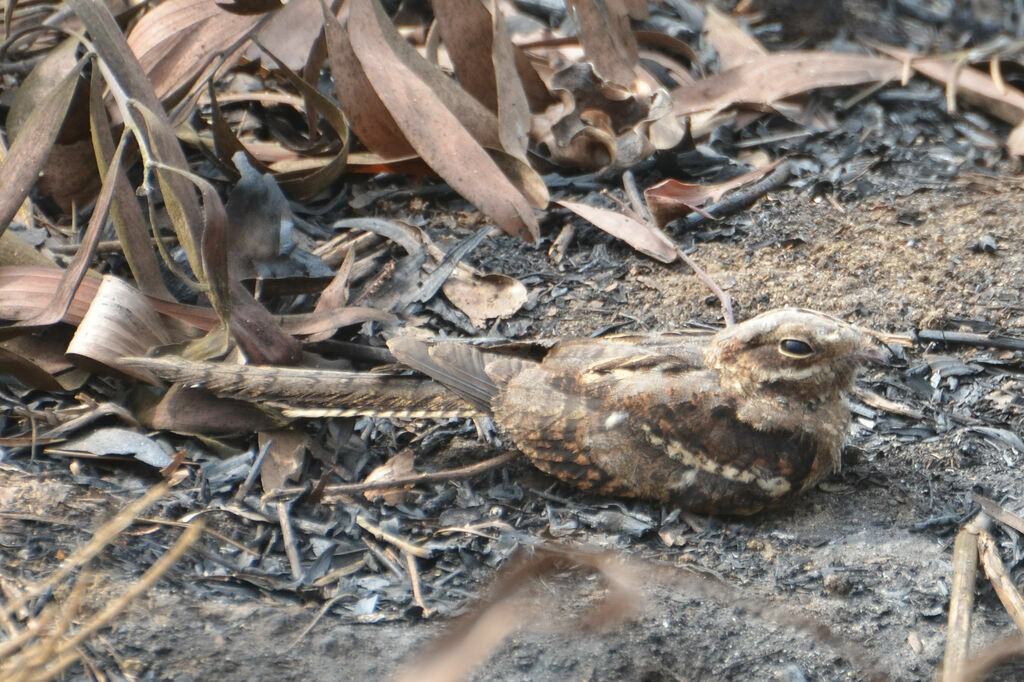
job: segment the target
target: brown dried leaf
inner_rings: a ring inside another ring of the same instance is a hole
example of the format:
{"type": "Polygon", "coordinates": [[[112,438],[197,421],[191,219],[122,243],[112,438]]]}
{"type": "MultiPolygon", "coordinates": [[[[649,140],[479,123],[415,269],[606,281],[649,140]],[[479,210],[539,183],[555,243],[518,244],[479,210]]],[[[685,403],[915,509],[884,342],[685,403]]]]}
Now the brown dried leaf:
{"type": "MultiPolygon", "coordinates": [[[[65,273],[63,269],[55,267],[31,266],[9,266],[0,268],[0,319],[23,321],[41,314],[50,305],[65,273]]],[[[80,323],[89,308],[103,279],[98,275],[90,272],[82,281],[64,315],[60,321],[74,325],[80,323]]]]}
{"type": "Polygon", "coordinates": [[[658,227],[615,211],[591,206],[581,203],[563,200],[556,203],[572,211],[606,232],[627,243],[640,252],[664,263],[671,263],[677,258],[677,248],[674,242],[663,232],[658,227]]]}
{"type": "Polygon", "coordinates": [[[598,2],[594,0],[570,0],[568,4],[574,13],[579,27],[579,40],[590,63],[603,80],[629,89],[636,79],[635,69],[638,58],[637,44],[630,28],[629,17],[624,6],[617,2],[598,2]]]}
{"type": "Polygon", "coordinates": [[[705,7],[706,17],[704,27],[706,41],[714,47],[718,55],[721,70],[725,71],[759,59],[769,54],[767,49],[737,21],[709,3],[705,7]]]}
{"type": "Polygon", "coordinates": [[[39,105],[32,108],[19,134],[13,141],[6,158],[0,168],[0,187],[4,188],[0,195],[0,235],[4,232],[28,195],[30,189],[34,186],[59,133],[76,91],[80,74],[88,62],[88,58],[82,58],[75,66],[49,93],[39,105]]]}
{"type": "Polygon", "coordinates": [[[673,179],[667,179],[645,190],[644,194],[647,205],[656,223],[662,227],[673,220],[698,210],[707,203],[719,201],[725,193],[761,179],[781,164],[781,160],[776,160],[754,171],[743,174],[723,182],[703,185],[683,182],[673,179]]]}
{"type": "Polygon", "coordinates": [[[532,242],[539,237],[539,227],[530,207],[523,196],[493,162],[481,145],[498,148],[497,123],[493,115],[425,60],[403,39],[375,0],[353,0],[347,32],[353,49],[374,89],[412,146],[427,163],[461,195],[476,205],[508,233],[532,242]]]}
{"type": "MultiPolygon", "coordinates": [[[[293,71],[299,71],[305,67],[313,44],[323,29],[323,18],[320,0],[290,0],[287,4],[272,13],[268,21],[259,29],[258,38],[260,45],[266,46],[280,61],[293,71]]],[[[253,58],[260,52],[258,47],[247,52],[247,57],[253,58]]]]}
{"type": "Polygon", "coordinates": [[[356,135],[365,146],[386,162],[396,159],[406,159],[415,156],[415,151],[370,83],[352,48],[347,29],[341,26],[336,17],[328,12],[324,6],[324,27],[329,60],[335,85],[335,95],[346,114],[356,135]]]}
{"type": "Polygon", "coordinates": [[[127,356],[143,355],[155,346],[160,346],[185,340],[168,329],[157,312],[150,307],[145,296],[118,278],[108,275],[103,280],[87,312],[81,322],[67,350],[68,355],[81,365],[110,367],[148,383],[159,384],[159,380],[147,371],[121,365],[120,358],[127,356]]]}
{"type": "Polygon", "coordinates": [[[150,429],[190,434],[225,435],[241,433],[246,434],[281,427],[282,420],[274,418],[267,412],[248,402],[227,398],[216,397],[205,391],[175,385],[156,401],[151,394],[137,391],[133,398],[133,411],[140,422],[150,429]]]}
{"type": "Polygon", "coordinates": [[[230,12],[208,0],[167,0],[153,7],[135,24],[127,38],[127,43],[150,79],[157,96],[162,100],[175,102],[195,83],[203,81],[211,75],[214,68],[221,66],[220,59],[236,51],[235,57],[228,57],[228,64],[238,57],[237,48],[265,19],[264,14],[243,15],[230,12]]]}
{"type": "MultiPolygon", "coordinates": [[[[381,482],[408,477],[414,474],[414,454],[411,449],[406,448],[395,455],[384,464],[376,468],[366,477],[364,482],[381,482]]],[[[382,498],[386,504],[393,505],[406,501],[415,495],[410,485],[388,489],[382,489],[370,490],[363,493],[366,498],[372,502],[382,498]]]]}
{"type": "Polygon", "coordinates": [[[269,491],[284,487],[289,481],[298,481],[305,464],[308,436],[302,429],[287,428],[270,431],[263,431],[258,434],[258,443],[260,448],[268,447],[268,451],[260,470],[261,479],[264,491],[269,491]]]}
{"type": "MultiPolygon", "coordinates": [[[[22,343],[18,348],[13,345],[17,342],[32,338],[25,336],[0,344],[0,375],[10,375],[29,388],[53,392],[63,390],[62,385],[58,382],[53,373],[45,368],[38,358],[33,356],[35,350],[31,343],[27,344],[22,343]]],[[[39,339],[30,339],[35,342],[39,339]]]]}
{"type": "Polygon", "coordinates": [[[689,85],[682,86],[672,91],[676,115],[685,115],[703,112],[717,112],[734,105],[745,104],[770,105],[782,99],[818,88],[844,86],[883,82],[899,79],[902,71],[901,62],[889,58],[819,51],[800,51],[775,53],[689,85]]]}
{"type": "Polygon", "coordinates": [[[448,52],[456,78],[465,90],[494,113],[498,111],[497,87],[492,57],[492,16],[480,0],[434,0],[432,4],[441,38],[448,52]]]}
{"type": "Polygon", "coordinates": [[[442,288],[449,301],[467,315],[474,327],[482,327],[486,320],[496,318],[505,319],[516,313],[527,302],[528,294],[526,287],[517,279],[501,274],[480,275],[475,273],[468,274],[460,268],[455,270],[442,288]]]}
{"type": "MultiPolygon", "coordinates": [[[[94,198],[99,188],[99,180],[89,133],[89,111],[88,82],[78,78],[76,89],[59,133],[37,184],[38,191],[54,200],[66,214],[70,214],[74,206],[84,206],[94,198]]],[[[69,38],[48,53],[26,78],[17,90],[7,122],[12,138],[17,136],[26,120],[37,107],[46,106],[45,100],[64,77],[76,70],[76,54],[81,42],[76,38],[69,38]]]]}

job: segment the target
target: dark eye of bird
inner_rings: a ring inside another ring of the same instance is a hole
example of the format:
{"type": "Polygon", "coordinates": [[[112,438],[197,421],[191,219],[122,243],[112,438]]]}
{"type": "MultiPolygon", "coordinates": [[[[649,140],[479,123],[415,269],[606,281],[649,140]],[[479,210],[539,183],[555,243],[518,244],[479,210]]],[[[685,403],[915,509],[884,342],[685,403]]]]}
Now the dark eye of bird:
{"type": "Polygon", "coordinates": [[[814,350],[808,343],[797,339],[783,339],[779,344],[779,350],[784,355],[797,358],[804,358],[813,354],[814,350]]]}

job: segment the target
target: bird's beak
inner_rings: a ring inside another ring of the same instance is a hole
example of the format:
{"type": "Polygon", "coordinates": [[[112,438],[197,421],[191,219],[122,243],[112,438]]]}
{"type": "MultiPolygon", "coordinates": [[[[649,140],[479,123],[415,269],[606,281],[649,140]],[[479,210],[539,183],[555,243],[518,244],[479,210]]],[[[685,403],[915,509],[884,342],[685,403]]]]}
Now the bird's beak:
{"type": "Polygon", "coordinates": [[[868,362],[876,364],[888,364],[891,357],[891,352],[886,348],[874,340],[869,340],[861,349],[853,355],[859,362],[868,362]]]}

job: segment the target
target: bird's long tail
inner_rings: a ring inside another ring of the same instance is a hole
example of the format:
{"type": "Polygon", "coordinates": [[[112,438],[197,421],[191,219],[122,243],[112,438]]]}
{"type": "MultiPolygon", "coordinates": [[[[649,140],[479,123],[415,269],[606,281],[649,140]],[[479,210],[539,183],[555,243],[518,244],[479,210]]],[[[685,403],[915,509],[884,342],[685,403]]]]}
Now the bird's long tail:
{"type": "Polygon", "coordinates": [[[121,359],[124,365],[148,370],[164,380],[207,389],[216,394],[276,408],[289,417],[360,416],[419,419],[427,418],[474,417],[488,414],[488,410],[477,401],[468,399],[441,384],[426,378],[403,374],[367,373],[301,368],[259,366],[190,361],[179,358],[158,358],[132,357],[121,359]]]}

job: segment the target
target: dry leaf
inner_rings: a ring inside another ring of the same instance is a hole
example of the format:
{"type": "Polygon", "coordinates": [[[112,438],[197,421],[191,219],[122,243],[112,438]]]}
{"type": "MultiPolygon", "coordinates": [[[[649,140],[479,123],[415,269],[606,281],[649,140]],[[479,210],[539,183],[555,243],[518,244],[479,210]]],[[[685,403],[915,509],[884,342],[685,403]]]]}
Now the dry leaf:
{"type": "Polygon", "coordinates": [[[769,54],[768,50],[736,20],[717,9],[714,5],[709,4],[705,6],[706,17],[704,27],[706,40],[717,52],[721,71],[725,71],[762,58],[769,54]]]}
{"type": "Polygon", "coordinates": [[[528,295],[526,287],[517,279],[500,274],[480,275],[475,273],[467,274],[463,269],[456,269],[442,287],[445,294],[449,301],[467,315],[474,327],[481,328],[486,320],[494,318],[505,319],[516,313],[526,303],[528,295]]]}
{"type": "Polygon", "coordinates": [[[215,67],[221,67],[220,59],[227,55],[229,63],[238,57],[237,48],[264,20],[263,15],[242,15],[229,12],[209,0],[166,0],[149,9],[133,27],[127,38],[127,42],[150,80],[159,99],[174,102],[181,98],[194,83],[205,80],[215,67]]]}
{"type": "Polygon", "coordinates": [[[562,200],[556,203],[572,211],[606,232],[627,243],[638,251],[664,263],[671,263],[677,258],[677,248],[674,242],[657,227],[615,211],[591,206],[581,203],[562,200]]]}
{"type": "Polygon", "coordinates": [[[145,296],[119,279],[109,275],[104,278],[87,312],[81,322],[67,350],[68,355],[87,365],[100,365],[116,369],[143,381],[158,384],[158,379],[147,371],[120,366],[119,359],[125,356],[143,355],[153,347],[184,341],[182,337],[173,335],[156,312],[148,303],[145,296]]]}
{"type": "MultiPolygon", "coordinates": [[[[396,479],[409,477],[415,473],[414,466],[414,454],[411,449],[406,448],[395,455],[384,464],[376,468],[366,477],[364,482],[383,482],[396,479]]],[[[406,501],[416,494],[410,490],[412,486],[407,485],[400,488],[370,490],[363,493],[366,498],[371,501],[382,499],[386,504],[393,505],[406,501]]]]}
{"type": "Polygon", "coordinates": [[[652,215],[658,225],[663,227],[673,220],[698,210],[709,202],[717,202],[727,192],[759,180],[776,168],[782,160],[776,160],[754,171],[737,176],[724,182],[703,185],[683,182],[673,179],[664,180],[644,191],[645,200],[652,215]]]}
{"type": "Polygon", "coordinates": [[[86,436],[65,443],[59,446],[46,449],[47,454],[61,454],[73,456],[81,456],[104,457],[113,455],[132,456],[137,460],[158,469],[168,466],[172,460],[171,453],[149,437],[129,429],[110,427],[93,430],[86,436]]]}
{"type": "Polygon", "coordinates": [[[539,228],[530,206],[520,192],[493,162],[481,145],[498,148],[497,120],[486,109],[423,59],[400,35],[375,0],[353,0],[347,32],[354,52],[374,89],[414,149],[454,189],[478,207],[508,233],[533,242],[539,237],[539,228]]]}
{"type": "Polygon", "coordinates": [[[308,436],[303,429],[288,428],[271,431],[263,431],[259,433],[258,443],[260,448],[269,448],[260,470],[261,479],[264,491],[269,491],[282,488],[291,481],[298,481],[304,466],[306,457],[308,436]]]}
{"type": "Polygon", "coordinates": [[[819,88],[886,82],[899,79],[903,68],[899,61],[889,58],[820,51],[799,51],[774,53],[695,83],[675,88],[672,92],[676,115],[686,115],[704,112],[717,112],[729,107],[741,104],[771,105],[779,100],[819,88]]]}

